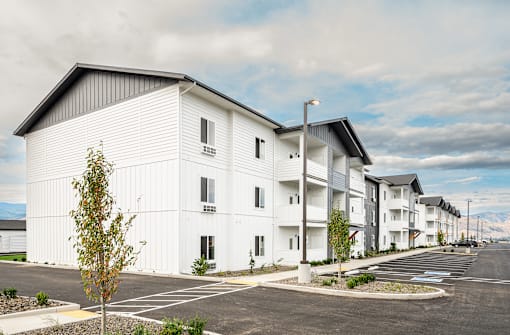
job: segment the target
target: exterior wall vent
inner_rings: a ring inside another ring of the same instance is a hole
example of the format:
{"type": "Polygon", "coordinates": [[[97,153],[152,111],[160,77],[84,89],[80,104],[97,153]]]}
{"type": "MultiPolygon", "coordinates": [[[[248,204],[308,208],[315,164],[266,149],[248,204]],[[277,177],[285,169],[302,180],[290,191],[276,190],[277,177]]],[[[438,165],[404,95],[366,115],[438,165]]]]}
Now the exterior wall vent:
{"type": "Polygon", "coordinates": [[[216,211],[216,206],[214,205],[210,205],[204,204],[203,207],[203,212],[211,213],[215,213],[216,211]]]}
{"type": "Polygon", "coordinates": [[[212,147],[208,145],[203,145],[202,152],[204,154],[210,155],[211,156],[215,156],[216,154],[216,148],[212,147]]]}

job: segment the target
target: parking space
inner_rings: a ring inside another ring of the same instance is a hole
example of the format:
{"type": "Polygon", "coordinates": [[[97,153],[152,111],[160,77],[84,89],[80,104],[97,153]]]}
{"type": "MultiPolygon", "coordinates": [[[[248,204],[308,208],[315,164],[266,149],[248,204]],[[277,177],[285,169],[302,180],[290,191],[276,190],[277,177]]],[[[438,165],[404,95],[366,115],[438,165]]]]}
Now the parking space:
{"type": "Polygon", "coordinates": [[[390,261],[381,263],[375,266],[362,268],[359,271],[374,273],[378,280],[387,281],[414,282],[449,286],[453,285],[456,281],[468,281],[495,284],[510,285],[510,280],[464,276],[464,274],[477,259],[477,254],[458,254],[438,252],[427,252],[422,254],[405,257],[390,261]]]}
{"type": "MultiPolygon", "coordinates": [[[[254,287],[253,285],[234,283],[220,282],[182,289],[143,296],[114,302],[107,304],[108,312],[112,314],[136,315],[140,314],[168,308],[190,302],[245,290],[254,287]]],[[[96,312],[100,310],[100,305],[83,308],[92,312],[96,312]]]]}

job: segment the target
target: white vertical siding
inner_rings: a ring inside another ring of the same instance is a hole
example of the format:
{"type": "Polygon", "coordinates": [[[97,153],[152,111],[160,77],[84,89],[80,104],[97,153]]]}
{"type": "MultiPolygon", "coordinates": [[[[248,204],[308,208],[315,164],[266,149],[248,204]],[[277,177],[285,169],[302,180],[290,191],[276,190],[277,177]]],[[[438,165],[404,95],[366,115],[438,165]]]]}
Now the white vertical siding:
{"type": "Polygon", "coordinates": [[[73,234],[74,225],[68,213],[77,205],[71,185],[72,179],[80,175],[85,167],[86,149],[102,142],[106,158],[115,163],[115,172],[111,180],[111,189],[116,198],[116,208],[122,208],[123,212],[137,215],[128,239],[133,245],[142,240],[147,241],[134,268],[162,272],[178,272],[178,266],[178,166],[177,161],[179,132],[178,123],[178,86],[174,85],[55,125],[50,127],[27,134],[27,226],[28,258],[32,261],[65,264],[75,264],[75,253],[68,238],[73,234]]]}

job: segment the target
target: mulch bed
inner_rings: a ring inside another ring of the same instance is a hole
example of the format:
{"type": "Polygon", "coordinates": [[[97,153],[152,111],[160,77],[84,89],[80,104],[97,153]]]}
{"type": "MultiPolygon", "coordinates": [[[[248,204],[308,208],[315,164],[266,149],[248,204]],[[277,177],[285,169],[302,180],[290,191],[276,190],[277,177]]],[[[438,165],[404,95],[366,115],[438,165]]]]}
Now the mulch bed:
{"type": "Polygon", "coordinates": [[[208,276],[215,277],[231,277],[246,276],[259,275],[273,273],[277,272],[288,271],[297,269],[297,266],[276,266],[268,265],[267,267],[261,268],[254,268],[252,273],[250,270],[232,271],[222,271],[215,273],[207,274],[208,276]]]}

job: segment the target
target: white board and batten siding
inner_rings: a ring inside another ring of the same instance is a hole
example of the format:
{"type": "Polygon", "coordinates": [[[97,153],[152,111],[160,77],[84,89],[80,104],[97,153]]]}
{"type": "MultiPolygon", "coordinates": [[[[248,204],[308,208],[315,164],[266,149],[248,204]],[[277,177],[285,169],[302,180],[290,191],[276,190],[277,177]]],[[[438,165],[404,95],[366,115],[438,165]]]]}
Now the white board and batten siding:
{"type": "Polygon", "coordinates": [[[88,147],[96,147],[102,142],[106,158],[116,164],[111,184],[112,193],[116,195],[117,207],[124,211],[137,215],[128,240],[134,244],[143,239],[148,243],[142,250],[135,268],[163,272],[176,272],[177,259],[172,258],[178,254],[178,178],[178,143],[179,133],[178,120],[179,102],[178,85],[173,85],[39,130],[26,134],[27,156],[27,224],[28,259],[37,262],[52,262],[60,264],[76,264],[76,256],[68,237],[72,235],[74,224],[68,214],[77,204],[71,184],[72,179],[81,175],[85,167],[86,151],[88,147]]]}
{"type": "Polygon", "coordinates": [[[0,253],[13,253],[18,252],[22,253],[26,252],[26,231],[10,230],[0,230],[0,253]]]}
{"type": "Polygon", "coordinates": [[[182,160],[181,177],[185,182],[181,187],[182,210],[180,237],[187,240],[181,247],[181,272],[189,273],[194,259],[200,257],[200,236],[215,236],[216,271],[242,269],[247,267],[250,249],[254,251],[255,235],[265,236],[265,256],[255,260],[261,264],[270,262],[270,237],[272,233],[273,211],[272,207],[273,197],[273,130],[235,111],[227,110],[191,93],[182,96],[182,160]],[[215,141],[216,155],[212,156],[202,153],[203,145],[200,140],[200,118],[204,118],[215,123],[215,141]],[[203,213],[203,204],[200,199],[200,177],[215,179],[215,199],[216,213],[203,213]],[[266,143],[265,160],[255,159],[255,136],[264,139],[266,143]],[[255,186],[264,187],[266,208],[255,208],[255,186]]]}

